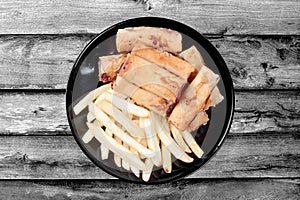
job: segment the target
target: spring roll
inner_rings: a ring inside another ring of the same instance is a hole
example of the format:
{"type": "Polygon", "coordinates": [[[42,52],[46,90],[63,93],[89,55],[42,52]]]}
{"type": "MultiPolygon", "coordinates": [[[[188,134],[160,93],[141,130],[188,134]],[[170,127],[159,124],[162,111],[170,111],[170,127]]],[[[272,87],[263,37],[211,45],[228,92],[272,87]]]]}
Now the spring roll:
{"type": "Polygon", "coordinates": [[[219,76],[215,74],[208,68],[203,66],[195,78],[184,92],[180,99],[180,100],[173,110],[169,118],[169,122],[175,125],[178,129],[182,130],[186,130],[193,119],[195,118],[196,114],[203,110],[205,106],[206,101],[208,98],[213,88],[215,87],[219,80],[219,76]]]}
{"type": "Polygon", "coordinates": [[[152,63],[140,57],[130,54],[128,54],[127,58],[123,65],[120,69],[119,74],[121,76],[128,81],[148,91],[175,103],[180,96],[186,82],[184,79],[170,72],[162,67],[152,63]]]}
{"type": "Polygon", "coordinates": [[[134,48],[137,43],[142,43],[146,45],[154,48],[158,48],[166,51],[173,52],[173,53],[182,51],[182,38],[181,34],[176,31],[164,28],[149,27],[145,27],[137,27],[121,29],[118,30],[116,40],[116,44],[118,52],[129,52],[134,48]]]}
{"type": "Polygon", "coordinates": [[[175,56],[167,52],[164,52],[156,50],[152,48],[146,48],[142,49],[137,49],[131,52],[133,54],[160,66],[164,67],[167,70],[175,74],[180,77],[181,77],[186,81],[189,77],[191,73],[195,70],[195,67],[191,64],[183,59],[175,56]]]}
{"type": "Polygon", "coordinates": [[[140,88],[124,79],[123,77],[117,76],[116,81],[115,81],[113,86],[116,91],[128,96],[129,97],[138,105],[142,106],[162,116],[168,116],[171,112],[175,104],[172,102],[160,97],[141,88],[140,88]]]}

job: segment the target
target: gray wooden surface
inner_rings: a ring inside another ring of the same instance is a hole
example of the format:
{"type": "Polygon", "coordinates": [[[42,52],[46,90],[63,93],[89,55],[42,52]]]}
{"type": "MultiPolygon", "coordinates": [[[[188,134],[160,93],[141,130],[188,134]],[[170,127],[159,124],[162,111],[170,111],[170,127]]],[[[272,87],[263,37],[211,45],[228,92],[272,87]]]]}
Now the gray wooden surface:
{"type": "Polygon", "coordinates": [[[300,34],[300,2],[293,0],[246,1],[234,0],[223,1],[165,0],[149,0],[137,1],[133,0],[61,1],[30,1],[0,0],[0,180],[0,199],[181,199],[299,199],[300,193],[300,34]],[[72,136],[66,119],[64,94],[69,73],[76,58],[87,43],[100,32],[114,23],[131,18],[142,16],[157,16],[175,19],[193,27],[208,38],[223,56],[230,70],[236,92],[236,103],[234,120],[229,134],[220,150],[206,166],[184,179],[168,184],[147,186],[128,183],[117,180],[99,169],[83,154],[72,136]]]}

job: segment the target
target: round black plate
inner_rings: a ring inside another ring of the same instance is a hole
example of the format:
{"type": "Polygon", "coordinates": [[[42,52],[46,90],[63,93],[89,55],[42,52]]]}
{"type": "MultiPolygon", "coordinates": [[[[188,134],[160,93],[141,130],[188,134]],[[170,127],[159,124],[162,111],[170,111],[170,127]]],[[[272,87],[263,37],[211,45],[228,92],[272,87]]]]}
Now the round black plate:
{"type": "Polygon", "coordinates": [[[144,17],[127,20],[112,26],[101,33],[87,45],[77,59],[74,65],[69,78],[66,95],[66,105],[68,121],[74,137],[82,150],[93,163],[108,173],[114,176],[125,180],[144,183],[143,181],[130,172],[118,167],[114,164],[113,157],[111,153],[108,160],[102,161],[99,156],[99,143],[94,139],[87,144],[83,143],[82,139],[83,134],[87,131],[86,120],[87,109],[76,116],[73,111],[73,107],[75,103],[89,92],[103,83],[98,83],[98,66],[97,64],[99,56],[103,56],[117,53],[115,42],[116,36],[118,29],[129,27],[143,26],[162,27],[178,31],[182,34],[183,42],[183,51],[193,45],[195,45],[202,55],[205,61],[206,65],[221,77],[218,86],[222,95],[224,96],[224,100],[215,107],[211,108],[208,112],[210,120],[206,126],[203,126],[193,133],[197,142],[204,151],[204,156],[200,159],[195,158],[193,162],[188,164],[174,160],[172,172],[169,174],[164,173],[162,169],[155,169],[148,183],[160,183],[174,180],[181,178],[190,174],[205,164],[216,152],[220,147],[225,137],[229,130],[233,116],[234,102],[234,94],[232,81],[227,66],[219,53],[211,43],[195,30],[188,26],[173,20],[163,18],[151,17],[144,17]]]}

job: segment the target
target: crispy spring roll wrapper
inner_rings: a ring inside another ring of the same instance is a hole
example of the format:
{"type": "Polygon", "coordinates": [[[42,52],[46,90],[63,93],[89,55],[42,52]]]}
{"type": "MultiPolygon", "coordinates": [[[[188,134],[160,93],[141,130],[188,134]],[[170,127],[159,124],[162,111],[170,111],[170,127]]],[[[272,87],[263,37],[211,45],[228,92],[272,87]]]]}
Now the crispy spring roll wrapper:
{"type": "Polygon", "coordinates": [[[210,108],[208,107],[214,106],[221,102],[224,98],[221,94],[217,86],[215,86],[215,87],[212,91],[207,101],[203,110],[204,110],[204,111],[199,112],[192,121],[189,125],[187,129],[187,131],[191,132],[195,130],[201,126],[201,125],[205,124],[210,120],[205,112],[205,111],[206,110],[210,108]]]}
{"type": "Polygon", "coordinates": [[[171,112],[174,107],[175,104],[172,102],[160,97],[141,88],[140,88],[124,79],[123,77],[117,76],[113,86],[116,91],[128,96],[129,97],[138,105],[142,106],[162,116],[168,116],[171,112]]]}
{"type": "Polygon", "coordinates": [[[181,34],[176,31],[164,28],[150,27],[145,27],[137,27],[121,29],[118,30],[116,40],[116,44],[118,52],[129,52],[134,48],[136,44],[141,42],[148,46],[155,48],[159,48],[173,53],[182,51],[182,38],[181,34]]]}
{"type": "Polygon", "coordinates": [[[212,91],[209,98],[206,103],[204,110],[207,110],[209,107],[214,106],[220,103],[224,98],[221,94],[217,86],[216,86],[212,91]]]}
{"type": "Polygon", "coordinates": [[[209,119],[205,111],[200,111],[191,122],[188,127],[187,130],[187,131],[191,132],[195,130],[201,126],[201,125],[206,124],[209,120],[209,119]]]}
{"type": "MultiPolygon", "coordinates": [[[[178,54],[187,61],[194,65],[195,68],[198,73],[204,65],[205,67],[205,63],[203,58],[198,50],[195,46],[193,46],[178,54]]],[[[204,110],[206,110],[211,106],[217,105],[217,104],[221,102],[224,98],[221,94],[217,86],[212,90],[212,92],[209,98],[206,103],[204,110]]],[[[201,115],[203,115],[202,113],[201,115]]]]}
{"type": "Polygon", "coordinates": [[[219,75],[215,74],[208,68],[203,66],[195,78],[184,92],[180,99],[180,100],[173,110],[169,118],[169,122],[175,125],[178,129],[182,130],[186,130],[193,119],[195,118],[196,114],[203,110],[205,106],[206,101],[208,98],[213,88],[215,87],[219,80],[219,75]]]}
{"type": "Polygon", "coordinates": [[[130,54],[128,54],[127,58],[123,65],[119,71],[119,75],[128,81],[148,91],[173,102],[177,102],[177,100],[181,94],[182,89],[183,89],[186,82],[183,78],[179,77],[172,73],[168,71],[162,67],[152,63],[140,57],[130,54]]]}
{"type": "Polygon", "coordinates": [[[167,70],[175,74],[180,77],[181,77],[186,81],[194,70],[195,69],[193,65],[179,57],[173,55],[167,52],[164,52],[156,50],[152,48],[146,48],[142,49],[133,49],[132,54],[136,55],[149,61],[153,63],[163,67],[167,70]]]}
{"type": "MultiPolygon", "coordinates": [[[[211,106],[213,106],[219,103],[223,100],[223,96],[221,95],[219,90],[217,86],[215,86],[207,101],[204,109],[197,114],[196,115],[189,125],[188,129],[187,130],[191,132],[191,131],[195,130],[201,126],[202,125],[208,122],[209,119],[207,115],[204,111],[208,109],[211,106]]],[[[195,72],[198,73],[205,64],[204,60],[197,48],[194,46],[192,46],[179,54],[182,58],[194,65],[195,69],[195,72]]],[[[188,78],[193,80],[194,79],[196,75],[193,78],[193,74],[188,78]]]]}
{"type": "Polygon", "coordinates": [[[203,58],[200,53],[195,46],[192,46],[179,54],[180,58],[181,57],[190,63],[194,65],[195,68],[198,72],[204,65],[205,67],[205,63],[203,58]]]}
{"type": "Polygon", "coordinates": [[[125,54],[119,54],[117,55],[111,55],[99,57],[98,65],[99,73],[99,81],[106,82],[112,81],[116,75],[117,70],[119,69],[124,62],[126,58],[127,55],[125,54]]]}
{"type": "Polygon", "coordinates": [[[185,50],[178,55],[188,62],[192,64],[195,68],[195,69],[191,74],[188,79],[189,82],[192,82],[197,75],[200,70],[205,64],[204,60],[200,53],[195,46],[193,46],[188,49],[185,50]]]}

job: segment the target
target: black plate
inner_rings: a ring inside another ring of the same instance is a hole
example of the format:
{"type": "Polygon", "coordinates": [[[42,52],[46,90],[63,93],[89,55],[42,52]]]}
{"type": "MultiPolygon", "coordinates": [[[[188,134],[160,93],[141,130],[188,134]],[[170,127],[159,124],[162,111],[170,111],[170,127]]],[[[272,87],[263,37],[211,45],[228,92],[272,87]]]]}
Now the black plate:
{"type": "Polygon", "coordinates": [[[118,29],[129,27],[144,26],[163,27],[178,31],[182,34],[183,42],[183,51],[193,45],[195,45],[202,55],[205,61],[206,65],[221,77],[218,86],[222,95],[224,96],[224,100],[215,107],[211,108],[208,112],[210,120],[206,126],[203,126],[193,133],[197,142],[205,152],[201,159],[196,158],[192,163],[188,164],[174,160],[172,172],[169,174],[164,173],[162,169],[155,169],[148,183],[160,183],[174,180],[181,178],[190,174],[202,166],[217,152],[229,130],[233,116],[234,102],[234,94],[232,81],[227,66],[219,53],[211,43],[195,30],[181,23],[169,19],[153,17],[145,17],[127,20],[112,26],[101,33],[87,45],[77,59],[74,65],[69,78],[66,95],[66,105],[68,121],[72,132],[75,139],[82,150],[93,163],[108,173],[116,177],[126,180],[136,182],[144,182],[137,178],[130,172],[118,167],[114,164],[111,152],[108,160],[102,161],[99,157],[99,144],[94,138],[89,144],[84,144],[81,138],[87,129],[85,122],[86,120],[87,109],[76,116],[73,111],[74,102],[77,102],[90,91],[101,85],[98,81],[98,57],[117,53],[115,43],[115,37],[118,29]]]}

